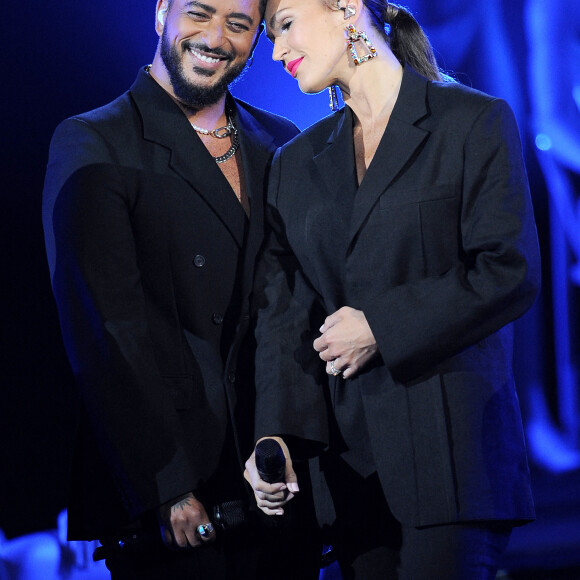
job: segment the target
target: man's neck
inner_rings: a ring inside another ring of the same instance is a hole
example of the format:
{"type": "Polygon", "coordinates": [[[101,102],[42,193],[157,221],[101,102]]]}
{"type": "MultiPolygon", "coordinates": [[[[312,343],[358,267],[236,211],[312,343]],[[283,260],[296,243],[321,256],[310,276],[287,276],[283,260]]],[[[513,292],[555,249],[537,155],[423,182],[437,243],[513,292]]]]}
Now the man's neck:
{"type": "Polygon", "coordinates": [[[182,109],[190,122],[198,127],[212,131],[217,128],[225,126],[227,123],[227,116],[225,110],[225,104],[226,98],[225,94],[217,103],[198,109],[185,106],[177,100],[176,101],[182,109]]]}

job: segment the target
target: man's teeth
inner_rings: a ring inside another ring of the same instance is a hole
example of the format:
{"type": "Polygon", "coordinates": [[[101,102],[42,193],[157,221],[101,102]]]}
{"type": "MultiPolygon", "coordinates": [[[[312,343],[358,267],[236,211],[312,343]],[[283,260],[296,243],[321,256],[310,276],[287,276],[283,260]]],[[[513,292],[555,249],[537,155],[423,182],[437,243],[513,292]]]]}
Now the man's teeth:
{"type": "Polygon", "coordinates": [[[201,54],[193,49],[190,49],[190,52],[197,58],[203,61],[204,62],[211,64],[215,64],[221,61],[220,60],[219,58],[212,58],[201,54]]]}

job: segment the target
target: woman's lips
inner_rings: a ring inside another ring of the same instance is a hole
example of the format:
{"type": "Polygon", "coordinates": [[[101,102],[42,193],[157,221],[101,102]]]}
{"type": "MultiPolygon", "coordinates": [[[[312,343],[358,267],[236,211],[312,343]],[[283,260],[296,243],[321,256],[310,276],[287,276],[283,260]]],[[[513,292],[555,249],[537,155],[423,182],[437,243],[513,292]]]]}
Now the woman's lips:
{"type": "Polygon", "coordinates": [[[294,78],[296,76],[296,72],[304,57],[301,57],[301,58],[293,60],[288,63],[287,68],[290,73],[294,78]]]}

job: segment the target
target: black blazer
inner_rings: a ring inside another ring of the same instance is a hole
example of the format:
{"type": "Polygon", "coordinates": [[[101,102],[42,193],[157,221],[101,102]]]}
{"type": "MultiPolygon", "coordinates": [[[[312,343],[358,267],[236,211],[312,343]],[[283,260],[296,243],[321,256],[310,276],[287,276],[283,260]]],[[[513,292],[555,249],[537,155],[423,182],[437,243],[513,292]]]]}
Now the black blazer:
{"type": "Polygon", "coordinates": [[[249,323],[248,303],[256,254],[263,237],[263,200],[269,165],[275,149],[299,132],[291,122],[228,97],[239,135],[246,185],[252,210],[249,222],[231,187],[177,105],[153,79],[141,70],[131,89],[109,105],[62,122],[53,136],[44,192],[43,213],[48,258],[66,349],[82,394],[81,418],[72,474],[69,513],[70,538],[92,538],[123,525],[164,502],[197,488],[215,471],[225,438],[229,412],[240,398],[253,397],[253,384],[238,363],[249,323]]]}
{"type": "Polygon", "coordinates": [[[271,231],[260,268],[257,373],[257,436],[280,432],[325,446],[329,440],[329,415],[337,423],[331,448],[364,476],[377,469],[390,508],[401,522],[414,526],[483,519],[528,519],[534,517],[523,432],[512,372],[512,322],[531,306],[539,289],[540,268],[537,238],[518,131],[508,104],[457,84],[429,82],[406,67],[397,103],[375,156],[361,184],[357,186],[352,136],[353,116],[348,106],[317,124],[280,149],[273,162],[268,197],[271,231]],[[329,379],[311,343],[326,315],[346,305],[364,311],[381,353],[355,380],[329,379]]]}

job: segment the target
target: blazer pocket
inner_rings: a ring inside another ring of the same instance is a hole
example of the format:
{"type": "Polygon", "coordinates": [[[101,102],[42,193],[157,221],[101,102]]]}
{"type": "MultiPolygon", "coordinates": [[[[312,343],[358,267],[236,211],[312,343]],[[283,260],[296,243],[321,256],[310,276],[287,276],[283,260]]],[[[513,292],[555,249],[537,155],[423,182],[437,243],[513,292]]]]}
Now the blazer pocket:
{"type": "Polygon", "coordinates": [[[457,186],[453,183],[435,185],[418,189],[409,189],[393,190],[387,189],[380,198],[379,203],[379,209],[384,210],[399,206],[442,200],[451,199],[455,198],[457,194],[457,186]]]}
{"type": "Polygon", "coordinates": [[[460,197],[456,183],[447,183],[419,189],[387,190],[380,199],[380,211],[376,212],[377,223],[388,233],[390,258],[402,278],[398,279],[398,283],[421,277],[442,275],[451,268],[458,258],[460,241],[459,228],[460,197]]]}
{"type": "Polygon", "coordinates": [[[176,410],[183,410],[190,409],[192,406],[194,388],[193,377],[188,375],[182,375],[180,376],[164,376],[163,379],[164,383],[170,394],[175,406],[176,410]]]}

